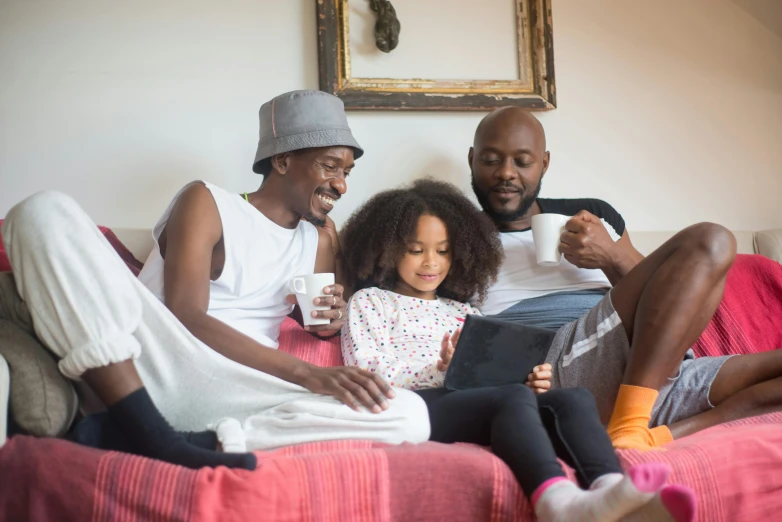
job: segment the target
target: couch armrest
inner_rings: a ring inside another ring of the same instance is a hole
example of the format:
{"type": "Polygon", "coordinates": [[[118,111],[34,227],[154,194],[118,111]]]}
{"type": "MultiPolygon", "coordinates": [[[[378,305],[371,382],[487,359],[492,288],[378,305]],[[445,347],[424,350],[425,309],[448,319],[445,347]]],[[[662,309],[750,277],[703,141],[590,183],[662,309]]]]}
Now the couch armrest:
{"type": "Polygon", "coordinates": [[[782,264],[782,229],[776,229],[774,230],[770,230],[757,232],[754,237],[754,242],[755,252],[778,262],[782,264]]]}

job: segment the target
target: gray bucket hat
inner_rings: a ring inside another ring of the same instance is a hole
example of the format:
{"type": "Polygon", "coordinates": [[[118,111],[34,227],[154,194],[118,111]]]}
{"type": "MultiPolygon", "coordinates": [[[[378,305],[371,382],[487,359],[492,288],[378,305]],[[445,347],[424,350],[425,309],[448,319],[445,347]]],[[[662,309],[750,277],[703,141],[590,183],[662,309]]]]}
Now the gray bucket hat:
{"type": "Polygon", "coordinates": [[[353,136],[348,124],[342,100],[325,92],[313,90],[299,90],[283,94],[262,105],[259,112],[260,128],[260,137],[253,167],[254,172],[265,175],[271,171],[270,158],[277,154],[308,148],[342,146],[354,148],[354,156],[357,160],[364,152],[353,136]]]}

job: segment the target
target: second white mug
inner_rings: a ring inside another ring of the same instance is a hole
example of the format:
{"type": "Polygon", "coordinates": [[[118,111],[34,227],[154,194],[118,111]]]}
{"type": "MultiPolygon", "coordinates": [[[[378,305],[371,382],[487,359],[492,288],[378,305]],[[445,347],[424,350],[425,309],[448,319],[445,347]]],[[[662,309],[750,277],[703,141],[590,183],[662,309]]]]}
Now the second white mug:
{"type": "Polygon", "coordinates": [[[570,218],[570,216],[548,213],[532,216],[531,221],[531,225],[536,254],[537,264],[541,266],[556,266],[560,264],[562,255],[559,249],[560,237],[565,229],[565,225],[570,218]]]}

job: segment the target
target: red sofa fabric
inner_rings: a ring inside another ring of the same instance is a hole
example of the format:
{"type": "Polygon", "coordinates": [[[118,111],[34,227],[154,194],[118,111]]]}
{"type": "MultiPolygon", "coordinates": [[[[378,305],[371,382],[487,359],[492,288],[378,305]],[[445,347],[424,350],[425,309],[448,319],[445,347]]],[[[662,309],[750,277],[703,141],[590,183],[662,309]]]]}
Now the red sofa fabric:
{"type": "Polygon", "coordinates": [[[757,353],[782,348],[782,265],[768,258],[758,255],[737,255],[734,264],[728,273],[723,299],[714,317],[693,348],[697,356],[751,353],[757,353]]]}
{"type": "Polygon", "coordinates": [[[0,219],[0,272],[4,272],[11,271],[10,263],[6,253],[5,246],[2,239],[2,226],[4,219],[0,219]]]}
{"type": "MultiPolygon", "coordinates": [[[[531,513],[509,469],[488,451],[474,446],[436,444],[389,446],[362,441],[339,441],[303,445],[260,454],[256,471],[217,469],[195,471],[131,455],[95,450],[60,440],[16,436],[0,450],[0,512],[6,520],[44,521],[48,522],[92,520],[273,521],[281,520],[337,522],[448,520],[454,522],[532,521],[531,513]]],[[[671,444],[666,451],[643,453],[623,450],[619,455],[624,466],[650,461],[670,462],[674,480],[692,486],[699,497],[698,522],[774,520],[782,508],[782,414],[772,414],[723,425],[671,444]]]]}
{"type": "MultiPolygon", "coordinates": [[[[70,520],[154,520],[199,521],[282,520],[337,522],[445,520],[452,522],[532,521],[531,511],[507,466],[485,449],[469,445],[427,444],[391,446],[358,440],[308,444],[258,454],[259,464],[255,471],[216,469],[195,471],[131,455],[99,451],[58,440],[16,436],[0,450],[0,513],[5,519],[56,522],[70,520]]],[[[671,463],[674,480],[691,486],[699,496],[697,520],[703,522],[772,520],[782,507],[782,412],[722,425],[675,442],[656,452],[619,451],[624,466],[655,460],[671,463]]],[[[774,294],[782,267],[769,265],[763,284],[752,280],[750,272],[759,270],[765,262],[753,255],[738,261],[729,277],[725,301],[712,326],[714,335],[696,347],[700,354],[738,353],[780,346],[767,343],[751,346],[766,331],[780,327],[777,317],[753,315],[747,301],[765,295],[758,285],[774,294]],[[764,316],[771,323],[763,325],[750,322],[764,316]],[[742,332],[736,334],[732,321],[741,323],[742,332]],[[756,289],[747,294],[750,281],[756,289]],[[761,327],[760,333],[746,330],[761,327]]],[[[324,367],[342,363],[338,339],[320,340],[306,333],[293,320],[286,320],[282,327],[280,349],[324,367]]]]}

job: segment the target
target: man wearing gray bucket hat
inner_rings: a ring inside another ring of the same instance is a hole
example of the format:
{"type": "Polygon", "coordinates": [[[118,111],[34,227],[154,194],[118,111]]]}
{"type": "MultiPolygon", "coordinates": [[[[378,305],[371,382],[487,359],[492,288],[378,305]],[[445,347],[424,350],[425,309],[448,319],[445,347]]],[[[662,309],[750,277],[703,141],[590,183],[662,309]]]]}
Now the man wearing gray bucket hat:
{"type": "Polygon", "coordinates": [[[270,158],[275,155],[298,150],[321,147],[344,146],[353,148],[355,160],[363,156],[363,150],[353,136],[348,124],[342,101],[335,97],[320,91],[305,91],[288,92],[262,105],[259,113],[260,125],[260,137],[253,167],[254,172],[265,175],[272,169],[270,158]]]}
{"type": "Polygon", "coordinates": [[[354,160],[362,157],[363,151],[351,133],[341,100],[334,96],[320,91],[294,91],[279,96],[264,104],[259,111],[260,135],[252,171],[265,176],[262,186],[253,196],[263,194],[270,200],[288,200],[290,217],[295,220],[302,218],[318,226],[326,224],[326,214],[332,209],[334,204],[347,190],[345,179],[352,168],[354,160]]]}
{"type": "MultiPolygon", "coordinates": [[[[82,378],[108,407],[110,422],[118,426],[138,453],[194,468],[221,465],[254,469],[255,456],[244,452],[314,441],[361,438],[390,443],[427,441],[429,434],[428,413],[422,399],[408,390],[392,390],[379,376],[353,367],[320,368],[276,350],[281,323],[294,310],[287,298],[292,277],[337,272],[338,241],[327,215],[346,190],[346,178],[362,151],[350,132],[341,100],[319,91],[294,91],[276,97],[260,109],[260,137],[253,170],[265,176],[257,192],[236,194],[202,181],[187,184],[175,197],[153,230],[156,243],[137,281],[119,261],[83,210],[70,197],[54,192],[39,193],[16,205],[9,213],[1,230],[19,294],[31,313],[40,338],[60,359],[59,368],[68,378],[82,378]],[[217,432],[189,434],[177,430],[206,430],[217,432]],[[226,453],[215,453],[216,440],[220,441],[226,453]]],[[[340,329],[346,309],[341,284],[328,284],[313,304],[319,307],[311,316],[322,324],[309,330],[331,332],[340,329]]]]}

